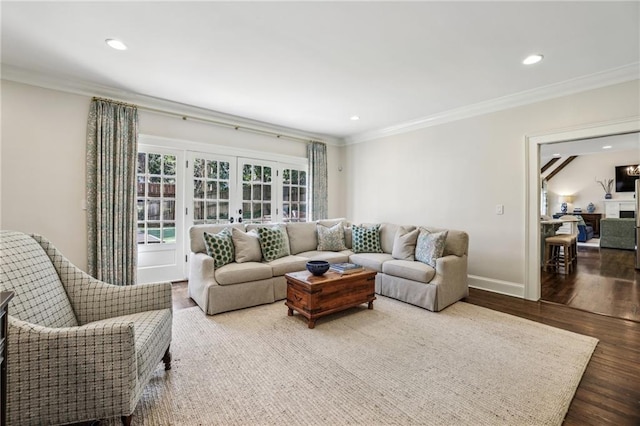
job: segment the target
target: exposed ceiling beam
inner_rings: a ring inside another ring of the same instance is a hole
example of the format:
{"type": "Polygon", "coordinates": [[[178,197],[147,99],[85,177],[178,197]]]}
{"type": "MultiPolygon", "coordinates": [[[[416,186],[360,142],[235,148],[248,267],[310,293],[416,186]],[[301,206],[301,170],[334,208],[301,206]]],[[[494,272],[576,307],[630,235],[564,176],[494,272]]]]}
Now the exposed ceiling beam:
{"type": "Polygon", "coordinates": [[[577,155],[575,156],[571,156],[569,157],[546,177],[546,180],[549,181],[573,160],[578,157],[577,155]]]}
{"type": "Polygon", "coordinates": [[[545,164],[541,169],[541,173],[543,173],[550,168],[553,164],[559,160],[559,157],[554,157],[545,164]]]}

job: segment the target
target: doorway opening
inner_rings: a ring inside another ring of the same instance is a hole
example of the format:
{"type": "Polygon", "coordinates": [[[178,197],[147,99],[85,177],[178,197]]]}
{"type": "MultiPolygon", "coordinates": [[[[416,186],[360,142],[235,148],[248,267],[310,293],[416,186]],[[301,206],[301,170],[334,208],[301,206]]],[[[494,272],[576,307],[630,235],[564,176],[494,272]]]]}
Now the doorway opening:
{"type": "MultiPolygon", "coordinates": [[[[561,148],[562,143],[590,140],[617,135],[636,133],[640,131],[640,120],[635,118],[627,120],[538,136],[527,137],[527,236],[526,240],[527,272],[527,280],[525,284],[525,298],[532,300],[542,300],[565,304],[583,310],[640,321],[640,283],[638,271],[634,269],[634,252],[581,245],[578,249],[578,265],[575,273],[566,275],[542,271],[542,247],[544,243],[541,231],[541,217],[543,202],[547,202],[550,214],[561,213],[559,196],[572,194],[543,194],[542,190],[541,167],[544,166],[542,148],[561,148]],[[610,303],[608,309],[602,309],[606,302],[610,303]]],[[[573,207],[584,210],[587,205],[586,200],[580,200],[580,205],[570,206],[568,213],[573,214],[573,207]]],[[[597,185],[598,176],[591,176],[589,184],[597,185]]],[[[600,196],[604,200],[604,192],[600,196]]]]}

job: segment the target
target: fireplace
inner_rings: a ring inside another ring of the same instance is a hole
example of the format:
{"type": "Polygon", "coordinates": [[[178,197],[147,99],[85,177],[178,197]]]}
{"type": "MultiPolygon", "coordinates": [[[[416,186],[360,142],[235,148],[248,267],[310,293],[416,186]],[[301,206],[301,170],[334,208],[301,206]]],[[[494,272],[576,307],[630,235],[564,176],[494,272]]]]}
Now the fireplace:
{"type": "Polygon", "coordinates": [[[620,210],[619,213],[619,217],[622,218],[635,218],[635,211],[631,210],[620,210]]]}

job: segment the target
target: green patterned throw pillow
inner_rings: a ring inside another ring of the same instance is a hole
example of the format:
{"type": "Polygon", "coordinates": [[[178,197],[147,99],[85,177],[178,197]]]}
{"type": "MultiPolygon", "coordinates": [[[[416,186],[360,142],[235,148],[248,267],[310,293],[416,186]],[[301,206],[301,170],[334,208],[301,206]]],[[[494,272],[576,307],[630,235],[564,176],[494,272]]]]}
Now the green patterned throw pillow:
{"type": "Polygon", "coordinates": [[[360,226],[354,225],[352,228],[352,250],[356,253],[383,253],[381,246],[379,231],[381,225],[377,224],[368,227],[366,226],[360,226]]]}
{"type": "Polygon", "coordinates": [[[317,251],[339,251],[346,250],[344,229],[342,223],[339,223],[331,227],[327,227],[319,224],[317,225],[318,241],[317,251]]]}
{"type": "Polygon", "coordinates": [[[436,260],[443,255],[445,244],[448,231],[437,232],[433,233],[423,228],[420,228],[420,233],[418,237],[416,246],[415,259],[434,268],[436,267],[436,260]]]}
{"type": "Polygon", "coordinates": [[[275,227],[262,227],[258,228],[259,239],[263,258],[268,262],[290,255],[290,251],[288,239],[288,235],[285,228],[277,226],[275,227]]]}
{"type": "Polygon", "coordinates": [[[235,258],[233,240],[232,242],[231,231],[227,228],[216,234],[212,234],[204,231],[204,240],[207,254],[214,259],[214,267],[219,268],[229,263],[233,262],[235,258]]]}

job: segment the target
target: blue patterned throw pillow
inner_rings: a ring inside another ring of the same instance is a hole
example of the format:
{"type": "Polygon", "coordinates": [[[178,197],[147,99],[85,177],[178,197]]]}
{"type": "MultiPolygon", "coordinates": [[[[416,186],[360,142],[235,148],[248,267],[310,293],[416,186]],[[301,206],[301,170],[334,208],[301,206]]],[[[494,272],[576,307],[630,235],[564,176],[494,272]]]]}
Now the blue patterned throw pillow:
{"type": "Polygon", "coordinates": [[[317,226],[318,242],[317,251],[339,251],[346,250],[344,229],[342,223],[339,223],[331,227],[326,227],[319,224],[317,226]]]}
{"type": "Polygon", "coordinates": [[[434,268],[436,267],[436,260],[443,255],[445,244],[448,231],[437,232],[433,233],[421,227],[416,246],[415,259],[434,268]]]}
{"type": "Polygon", "coordinates": [[[288,235],[285,227],[274,226],[276,227],[262,227],[258,228],[259,239],[263,258],[268,262],[272,261],[279,258],[290,255],[290,250],[288,238],[288,235]]]}
{"type": "Polygon", "coordinates": [[[208,255],[214,259],[214,267],[218,268],[234,261],[235,258],[234,247],[231,235],[231,231],[227,228],[216,234],[204,232],[203,238],[204,236],[205,247],[208,255]]]}
{"type": "Polygon", "coordinates": [[[383,253],[381,246],[379,231],[381,225],[377,224],[368,227],[366,226],[360,226],[354,225],[352,228],[352,249],[354,253],[383,253]]]}

